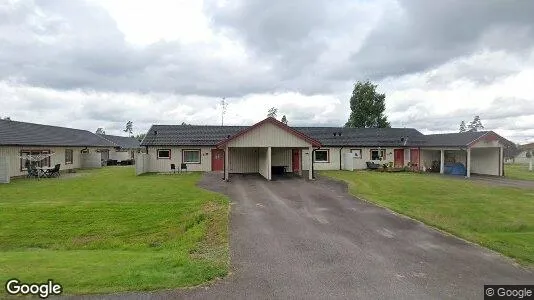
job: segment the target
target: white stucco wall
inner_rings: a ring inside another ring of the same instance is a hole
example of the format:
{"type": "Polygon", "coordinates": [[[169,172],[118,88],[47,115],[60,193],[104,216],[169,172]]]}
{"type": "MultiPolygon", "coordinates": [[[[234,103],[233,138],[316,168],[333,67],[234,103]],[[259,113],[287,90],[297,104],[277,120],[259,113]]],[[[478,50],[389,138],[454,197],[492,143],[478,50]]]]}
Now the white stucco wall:
{"type": "Polygon", "coordinates": [[[170,172],[170,165],[174,163],[177,171],[178,171],[182,162],[182,150],[200,150],[200,163],[187,163],[187,171],[211,171],[211,151],[213,147],[197,147],[193,146],[181,147],[172,146],[174,147],[159,146],[157,147],[149,147],[148,149],[150,170],[149,172],[170,172]],[[171,149],[171,158],[169,159],[162,158],[158,159],[157,156],[157,149],[171,149]]]}

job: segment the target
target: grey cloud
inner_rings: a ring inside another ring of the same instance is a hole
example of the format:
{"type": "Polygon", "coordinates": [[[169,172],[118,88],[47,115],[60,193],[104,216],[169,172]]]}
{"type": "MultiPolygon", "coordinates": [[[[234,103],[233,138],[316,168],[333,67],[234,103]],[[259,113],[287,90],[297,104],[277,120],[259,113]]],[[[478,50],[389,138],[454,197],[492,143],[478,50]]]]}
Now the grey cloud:
{"type": "Polygon", "coordinates": [[[102,8],[91,5],[83,1],[50,1],[34,2],[27,0],[22,0],[9,7],[0,7],[0,14],[16,16],[8,20],[0,21],[0,33],[10,33],[0,36],[1,49],[0,54],[0,79],[17,78],[27,85],[49,87],[56,89],[84,89],[106,91],[169,92],[181,94],[236,97],[255,92],[264,92],[274,89],[276,76],[260,69],[253,63],[236,71],[234,61],[215,58],[209,55],[211,45],[184,45],[178,42],[161,42],[145,47],[135,47],[128,44],[112,19],[102,8]],[[36,33],[36,26],[41,31],[36,33]]]}
{"type": "MultiPolygon", "coordinates": [[[[472,54],[477,51],[486,49],[514,51],[521,51],[534,45],[534,2],[528,1],[475,0],[471,1],[456,0],[449,1],[399,0],[400,12],[390,11],[385,14],[381,24],[368,36],[360,50],[353,54],[351,68],[360,70],[363,78],[379,79],[390,76],[396,76],[424,71],[440,65],[454,58],[472,54]]],[[[350,70],[339,70],[339,74],[344,75],[349,74],[350,70]]]]}

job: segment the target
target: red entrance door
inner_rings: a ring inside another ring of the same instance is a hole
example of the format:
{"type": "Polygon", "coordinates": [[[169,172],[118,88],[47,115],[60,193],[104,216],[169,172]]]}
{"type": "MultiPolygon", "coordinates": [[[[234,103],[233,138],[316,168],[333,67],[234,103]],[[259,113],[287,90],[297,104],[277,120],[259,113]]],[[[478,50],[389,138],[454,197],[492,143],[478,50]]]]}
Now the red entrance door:
{"type": "Polygon", "coordinates": [[[212,171],[223,171],[224,167],[224,150],[220,149],[212,149],[212,171]]]}
{"type": "Polygon", "coordinates": [[[411,149],[410,152],[410,160],[412,168],[412,169],[417,170],[419,170],[419,160],[420,154],[419,149],[411,149]]]}
{"type": "Polygon", "coordinates": [[[402,168],[404,165],[404,149],[394,149],[394,167],[397,168],[402,168]]]}
{"type": "Polygon", "coordinates": [[[293,149],[292,152],[292,168],[293,172],[299,172],[300,170],[300,150],[298,149],[293,149]]]}

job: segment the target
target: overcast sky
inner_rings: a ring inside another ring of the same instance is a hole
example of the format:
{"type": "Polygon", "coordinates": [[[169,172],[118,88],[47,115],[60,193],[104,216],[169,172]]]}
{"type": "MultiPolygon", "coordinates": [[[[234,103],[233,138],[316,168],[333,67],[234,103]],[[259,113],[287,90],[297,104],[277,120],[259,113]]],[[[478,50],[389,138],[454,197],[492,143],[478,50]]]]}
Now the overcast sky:
{"type": "Polygon", "coordinates": [[[229,104],[224,124],[252,124],[264,118],[269,107],[274,106],[288,118],[290,125],[342,126],[349,116],[349,100],[354,82],[368,79],[379,85],[379,91],[386,93],[386,114],[394,127],[415,127],[425,133],[457,131],[460,122],[480,115],[485,127],[519,143],[534,142],[534,1],[471,0],[443,1],[413,0],[203,0],[0,0],[0,115],[17,120],[95,130],[102,126],[109,134],[121,134],[127,120],[133,120],[135,133],[145,132],[151,124],[220,124],[220,99],[225,96],[229,104]]]}

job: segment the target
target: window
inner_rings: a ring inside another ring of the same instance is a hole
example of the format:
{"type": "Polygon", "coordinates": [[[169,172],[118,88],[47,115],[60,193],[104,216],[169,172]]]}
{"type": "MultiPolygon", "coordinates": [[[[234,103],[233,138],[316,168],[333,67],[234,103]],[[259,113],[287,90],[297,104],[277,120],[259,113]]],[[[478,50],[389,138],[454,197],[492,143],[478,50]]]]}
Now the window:
{"type": "Polygon", "coordinates": [[[158,149],[157,152],[157,158],[160,159],[170,159],[171,157],[171,150],[169,149],[158,149]]]}
{"type": "Polygon", "coordinates": [[[384,149],[372,149],[371,152],[371,160],[385,160],[386,158],[386,150],[384,149]]]}
{"type": "Polygon", "coordinates": [[[73,162],[73,150],[71,149],[65,149],[65,164],[72,164],[73,162]]]}
{"type": "Polygon", "coordinates": [[[21,150],[20,155],[22,157],[20,163],[20,167],[21,171],[26,169],[26,165],[30,163],[31,163],[37,167],[50,167],[51,163],[50,160],[50,156],[48,156],[40,161],[30,160],[23,157],[30,156],[32,156],[37,159],[38,155],[45,155],[50,154],[50,150],[21,150]]]}
{"type": "Polygon", "coordinates": [[[329,162],[329,150],[315,150],[314,158],[314,162],[329,162]]]}
{"type": "Polygon", "coordinates": [[[352,152],[355,158],[360,159],[362,158],[362,149],[351,149],[351,154],[352,152]]]}
{"type": "Polygon", "coordinates": [[[183,153],[183,160],[182,158],[183,163],[199,163],[201,162],[200,157],[200,150],[183,150],[182,155],[183,153]]]}

